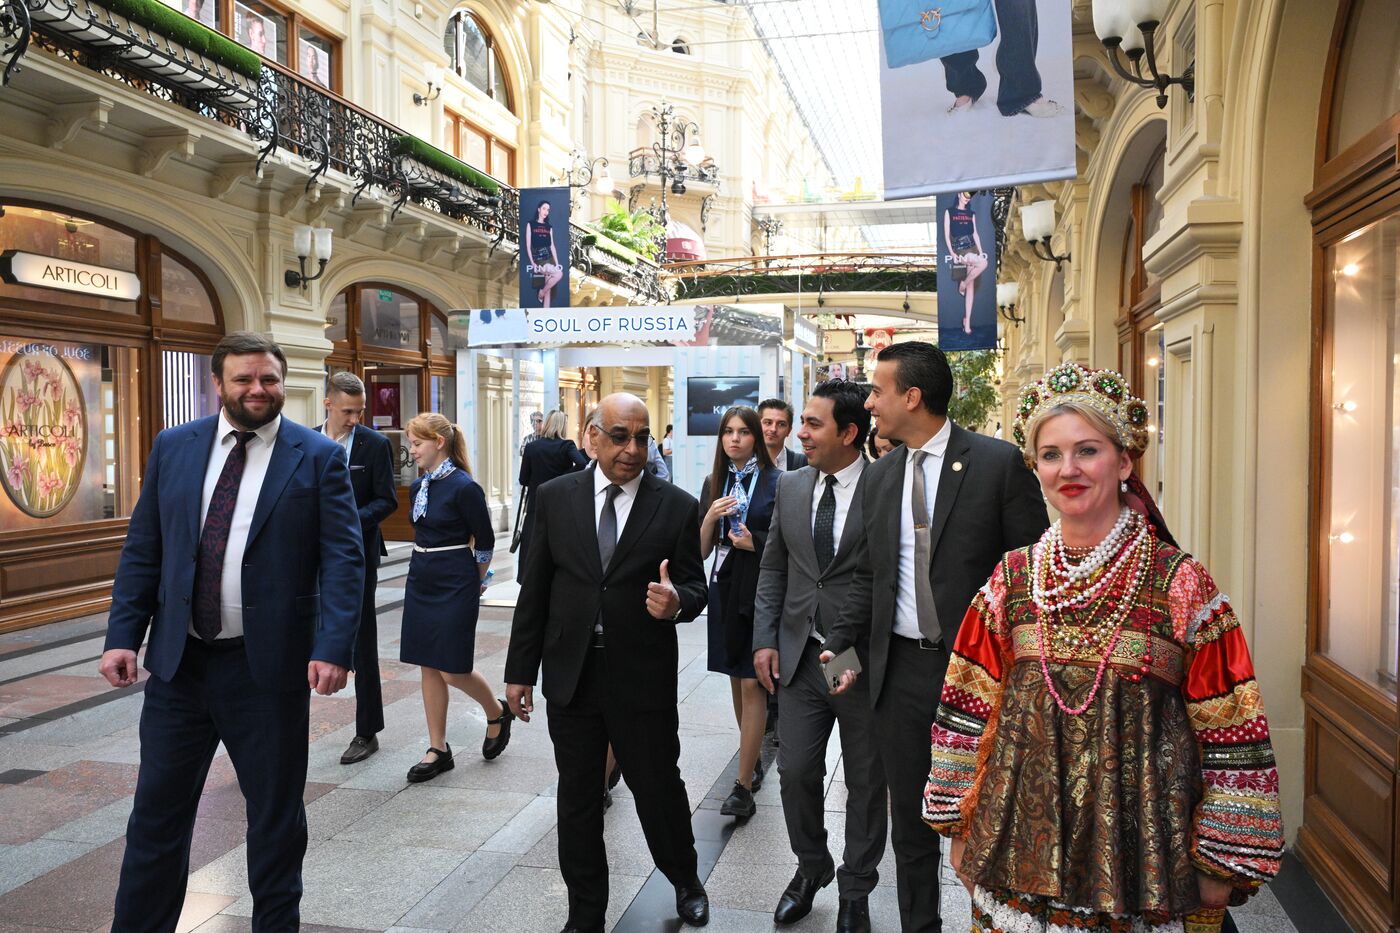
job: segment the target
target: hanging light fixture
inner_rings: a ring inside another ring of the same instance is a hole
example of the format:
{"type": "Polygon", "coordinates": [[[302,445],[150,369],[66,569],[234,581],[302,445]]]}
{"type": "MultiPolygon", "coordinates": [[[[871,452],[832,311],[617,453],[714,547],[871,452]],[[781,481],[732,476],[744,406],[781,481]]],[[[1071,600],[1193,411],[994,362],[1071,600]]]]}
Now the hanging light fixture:
{"type": "Polygon", "coordinates": [[[1194,94],[1194,60],[1180,76],[1172,76],[1158,68],[1157,31],[1165,15],[1170,0],[1092,0],[1092,16],[1095,33],[1108,51],[1109,62],[1118,76],[1139,87],[1156,88],[1158,108],[1165,108],[1168,99],[1166,90],[1173,85],[1181,85],[1191,100],[1194,94]],[[1128,61],[1128,68],[1121,62],[1120,50],[1128,61]]]}
{"type": "Polygon", "coordinates": [[[1051,200],[1042,200],[1021,207],[1023,233],[1034,254],[1042,260],[1055,262],[1058,272],[1062,262],[1068,261],[1072,258],[1068,252],[1062,256],[1055,254],[1051,246],[1051,239],[1054,233],[1056,224],[1055,213],[1055,202],[1051,200]]]}

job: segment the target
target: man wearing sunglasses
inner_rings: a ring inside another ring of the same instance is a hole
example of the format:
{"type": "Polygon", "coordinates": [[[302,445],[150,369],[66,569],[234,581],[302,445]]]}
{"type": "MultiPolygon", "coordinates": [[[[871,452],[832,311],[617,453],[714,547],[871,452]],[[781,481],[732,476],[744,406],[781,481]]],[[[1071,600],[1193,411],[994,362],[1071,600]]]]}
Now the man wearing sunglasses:
{"type": "Polygon", "coordinates": [[[689,802],[679,769],[677,690],[678,650],[675,623],[691,621],[704,610],[707,594],[699,546],[698,504],[692,496],[646,471],[651,438],[647,408],[636,396],[619,393],[604,398],[586,431],[597,454],[596,468],[562,476],[539,486],[533,505],[536,523],[524,573],[530,583],[519,595],[505,668],[507,702],[520,721],[531,721],[533,690],[542,665],[549,730],[558,768],[559,864],[570,895],[565,933],[602,933],[608,900],[608,875],[603,836],[603,799],[597,792],[609,742],[628,782],[653,860],[675,888],[677,913],[684,923],[700,927],[709,921],[708,899],[698,876],[689,802]]]}

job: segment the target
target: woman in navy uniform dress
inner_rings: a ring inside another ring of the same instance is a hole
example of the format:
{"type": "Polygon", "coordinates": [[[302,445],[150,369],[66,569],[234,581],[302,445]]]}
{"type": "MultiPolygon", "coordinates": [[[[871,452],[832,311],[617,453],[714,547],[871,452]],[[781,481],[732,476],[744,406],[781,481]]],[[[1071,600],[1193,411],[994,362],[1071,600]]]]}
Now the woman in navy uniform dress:
{"type": "Polygon", "coordinates": [[[708,670],[729,675],[740,736],[739,778],[720,812],[746,819],[756,811],[752,793],[763,781],[759,761],[767,714],[767,693],[758,681],[752,660],[753,614],[761,557],[773,512],[779,475],[763,442],[759,415],[749,407],[735,407],[724,412],[712,472],[703,485],[700,500],[702,558],[717,552],[711,576],[708,615],[708,670]]]}
{"type": "Polygon", "coordinates": [[[412,486],[410,515],[415,536],[402,613],[400,661],[421,666],[422,692],[430,744],[421,761],[408,771],[408,782],[424,782],[454,767],[452,751],[446,739],[449,686],[461,690],[483,707],[488,725],[482,752],[487,761],[496,758],[509,743],[512,715],[482,675],[472,669],[479,600],[494,548],[494,535],[483,491],[470,475],[462,431],[440,414],[427,412],[412,419],[406,427],[412,457],[424,473],[412,486]]]}

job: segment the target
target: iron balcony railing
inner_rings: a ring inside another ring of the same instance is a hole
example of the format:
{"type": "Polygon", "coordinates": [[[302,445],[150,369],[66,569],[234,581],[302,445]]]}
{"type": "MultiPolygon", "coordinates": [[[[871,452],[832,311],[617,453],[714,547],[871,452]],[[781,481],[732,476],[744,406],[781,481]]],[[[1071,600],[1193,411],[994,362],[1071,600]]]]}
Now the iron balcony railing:
{"type": "MultiPolygon", "coordinates": [[[[719,169],[712,159],[707,159],[699,165],[691,165],[683,159],[673,156],[667,169],[666,177],[670,179],[679,179],[685,182],[698,183],[717,187],[720,183],[719,169]]],[[[661,176],[662,158],[652,148],[639,148],[629,152],[629,177],[661,176]]]]}

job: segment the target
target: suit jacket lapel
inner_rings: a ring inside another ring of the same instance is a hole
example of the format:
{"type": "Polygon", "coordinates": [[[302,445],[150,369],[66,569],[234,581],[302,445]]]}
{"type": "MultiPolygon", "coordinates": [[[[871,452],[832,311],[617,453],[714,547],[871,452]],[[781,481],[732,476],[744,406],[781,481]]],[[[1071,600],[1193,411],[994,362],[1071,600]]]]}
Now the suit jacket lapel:
{"type": "Polygon", "coordinates": [[[581,542],[580,550],[584,553],[584,561],[594,577],[601,579],[603,575],[600,556],[597,547],[597,525],[594,513],[594,473],[590,470],[586,469],[577,473],[572,498],[572,503],[575,521],[578,523],[581,542]]]}
{"type": "Polygon", "coordinates": [[[948,445],[945,452],[937,490],[930,530],[930,555],[936,553],[939,541],[951,513],[957,494],[970,466],[968,455],[970,448],[965,431],[953,424],[948,445]]]}
{"type": "Polygon", "coordinates": [[[367,451],[367,444],[362,442],[362,438],[360,432],[370,430],[361,425],[358,425],[352,429],[352,435],[351,448],[349,462],[356,465],[364,465],[363,460],[367,451]]]}
{"type": "Polygon", "coordinates": [[[890,525],[885,530],[885,537],[888,548],[888,559],[898,561],[901,547],[902,504],[902,488],[907,468],[907,448],[897,448],[895,452],[887,456],[898,455],[898,459],[888,478],[884,480],[885,499],[888,503],[885,507],[885,513],[890,525]]]}
{"type": "Polygon", "coordinates": [[[182,477],[186,485],[184,496],[186,500],[190,540],[197,549],[202,524],[203,500],[203,487],[220,418],[216,415],[205,419],[187,436],[181,450],[177,452],[177,463],[171,465],[177,470],[176,475],[182,477]]]}
{"type": "Polygon", "coordinates": [[[856,481],[857,485],[852,497],[845,520],[841,537],[831,567],[836,566],[842,556],[854,549],[859,535],[863,514],[859,489],[859,484],[870,467],[868,463],[862,470],[856,481]]]}
{"type": "Polygon", "coordinates": [[[653,486],[661,482],[644,470],[642,481],[638,488],[636,499],[632,504],[628,517],[609,565],[609,572],[617,568],[626,554],[651,523],[662,499],[653,486]]]}
{"type": "Polygon", "coordinates": [[[284,419],[274,443],[269,462],[252,518],[247,539],[249,543],[253,542],[279,499],[284,488],[304,455],[299,441],[292,440],[290,436],[290,422],[284,419]]]}
{"type": "Polygon", "coordinates": [[[800,481],[798,488],[797,504],[801,506],[792,519],[802,529],[802,533],[788,536],[794,540],[796,546],[818,571],[819,576],[821,572],[816,558],[812,516],[813,498],[816,494],[816,487],[820,472],[812,469],[810,477],[799,473],[800,481]]]}

